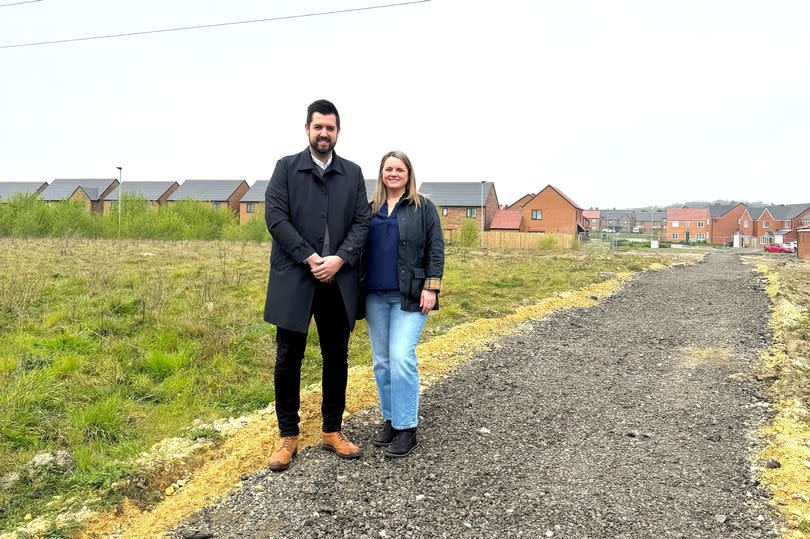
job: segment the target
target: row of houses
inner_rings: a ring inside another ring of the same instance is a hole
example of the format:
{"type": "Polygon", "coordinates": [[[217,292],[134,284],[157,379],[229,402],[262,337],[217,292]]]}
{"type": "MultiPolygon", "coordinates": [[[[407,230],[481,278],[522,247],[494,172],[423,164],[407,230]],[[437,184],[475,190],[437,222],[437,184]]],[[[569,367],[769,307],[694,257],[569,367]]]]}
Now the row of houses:
{"type": "Polygon", "coordinates": [[[704,208],[675,208],[668,210],[666,236],[670,241],[687,241],[696,240],[718,245],[759,248],[772,243],[785,243],[798,241],[798,230],[810,226],[810,203],[756,207],[741,203],[734,205],[715,205],[704,208]]]}
{"type": "MultiPolygon", "coordinates": [[[[466,219],[472,219],[480,229],[537,233],[573,234],[607,229],[626,232],[637,231],[674,242],[704,241],[711,244],[758,248],[766,244],[797,241],[797,229],[810,226],[810,204],[774,205],[756,208],[745,204],[715,205],[699,208],[671,208],[666,211],[624,210],[584,210],[555,186],[548,185],[537,193],[528,193],[509,206],[500,204],[494,182],[423,182],[418,189],[441,209],[443,228],[448,231],[458,230],[466,219]]],[[[249,186],[245,180],[186,180],[181,184],[175,181],[129,181],[121,183],[115,179],[56,179],[51,182],[0,182],[0,202],[17,193],[36,194],[47,202],[76,200],[86,205],[89,211],[107,212],[114,208],[123,194],[143,197],[155,206],[186,199],[202,201],[216,208],[226,207],[238,214],[241,224],[264,212],[264,199],[269,180],[260,180],[249,186]]],[[[373,195],[377,180],[365,180],[369,200],[373,195]]]]}
{"type": "MultiPolygon", "coordinates": [[[[227,207],[239,215],[241,224],[264,211],[265,192],[270,180],[260,180],[249,186],[245,180],[186,180],[181,184],[175,181],[128,181],[121,183],[115,179],[56,179],[51,182],[0,182],[0,201],[6,200],[15,194],[36,194],[46,202],[73,200],[83,203],[89,211],[107,212],[114,208],[123,194],[144,197],[151,205],[161,205],[185,199],[191,199],[211,204],[214,208],[227,207]]],[[[431,199],[441,210],[443,225],[447,231],[457,230],[466,219],[472,219],[481,229],[512,230],[530,232],[574,233],[586,230],[587,224],[582,217],[582,209],[556,188],[548,186],[536,195],[528,195],[508,208],[501,208],[494,182],[423,182],[418,190],[431,199]]],[[[373,195],[377,180],[365,180],[369,201],[373,195]]]]}
{"type": "Polygon", "coordinates": [[[185,199],[197,200],[210,204],[215,208],[226,207],[238,214],[243,222],[250,218],[256,204],[264,201],[264,191],[269,181],[259,181],[251,187],[245,180],[186,180],[181,184],[176,181],[129,181],[120,183],[117,179],[56,179],[51,182],[0,182],[0,202],[5,201],[18,194],[39,196],[44,202],[57,202],[67,200],[77,201],[85,205],[88,211],[107,212],[115,207],[122,196],[135,196],[144,198],[152,205],[162,205],[185,199]]]}

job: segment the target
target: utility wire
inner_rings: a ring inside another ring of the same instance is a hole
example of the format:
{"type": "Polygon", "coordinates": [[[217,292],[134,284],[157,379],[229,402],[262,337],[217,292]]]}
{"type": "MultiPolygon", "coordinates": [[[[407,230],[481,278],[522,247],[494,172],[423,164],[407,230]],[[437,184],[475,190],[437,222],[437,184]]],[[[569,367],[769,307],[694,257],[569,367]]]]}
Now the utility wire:
{"type": "MultiPolygon", "coordinates": [[[[275,17],[228,22],[160,29],[114,34],[73,38],[58,40],[4,45],[0,45],[0,49],[27,47],[104,39],[162,33],[238,25],[254,23],[268,22],[339,14],[388,8],[428,2],[432,0],[415,0],[389,4],[320,12],[275,17]]],[[[31,1],[42,1],[40,0],[27,0],[31,1]]]]}
{"type": "Polygon", "coordinates": [[[14,6],[24,4],[34,3],[44,1],[42,0],[23,0],[25,1],[20,1],[12,3],[10,3],[0,4],[0,8],[14,6]]]}

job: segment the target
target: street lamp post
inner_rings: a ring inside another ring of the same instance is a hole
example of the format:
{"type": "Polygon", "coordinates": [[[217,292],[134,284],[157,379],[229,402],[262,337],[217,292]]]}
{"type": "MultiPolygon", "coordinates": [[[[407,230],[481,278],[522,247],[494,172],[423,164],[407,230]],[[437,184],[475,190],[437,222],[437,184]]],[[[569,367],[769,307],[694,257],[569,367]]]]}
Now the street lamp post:
{"type": "Polygon", "coordinates": [[[121,238],[121,222],[123,194],[121,182],[122,176],[122,166],[117,166],[119,178],[118,194],[119,198],[118,205],[118,237],[119,243],[121,238]]]}
{"type": "Polygon", "coordinates": [[[481,184],[481,234],[480,247],[483,248],[484,246],[484,232],[485,228],[484,223],[484,188],[485,180],[481,180],[481,184]]]}

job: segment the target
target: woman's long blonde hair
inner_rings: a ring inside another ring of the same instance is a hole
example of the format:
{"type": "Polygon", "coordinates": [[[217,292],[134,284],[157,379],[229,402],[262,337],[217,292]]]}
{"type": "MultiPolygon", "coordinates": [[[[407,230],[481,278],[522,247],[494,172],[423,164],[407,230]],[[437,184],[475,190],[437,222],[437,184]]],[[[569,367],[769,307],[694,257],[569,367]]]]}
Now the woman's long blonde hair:
{"type": "Polygon", "coordinates": [[[386,153],[381,160],[377,181],[372,202],[372,212],[375,213],[387,202],[387,189],[383,181],[383,170],[386,160],[391,157],[397,158],[402,161],[406,168],[408,173],[408,179],[403,200],[408,203],[412,203],[418,208],[421,202],[419,193],[417,192],[415,174],[411,161],[405,153],[397,150],[393,150],[386,153]]]}

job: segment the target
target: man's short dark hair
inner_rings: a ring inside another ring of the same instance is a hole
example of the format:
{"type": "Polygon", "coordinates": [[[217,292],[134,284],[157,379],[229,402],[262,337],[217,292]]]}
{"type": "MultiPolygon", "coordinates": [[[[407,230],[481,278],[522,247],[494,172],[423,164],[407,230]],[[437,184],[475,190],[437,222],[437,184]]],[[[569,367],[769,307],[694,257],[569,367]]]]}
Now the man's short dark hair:
{"type": "Polygon", "coordinates": [[[307,120],[306,124],[308,127],[312,120],[313,114],[317,112],[323,115],[327,115],[334,114],[336,117],[336,124],[338,131],[340,128],[340,116],[334,104],[327,100],[322,99],[313,102],[308,106],[307,113],[307,120]]]}

